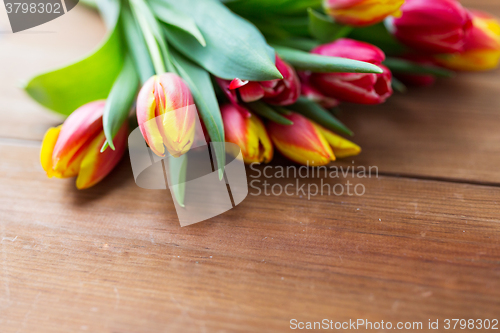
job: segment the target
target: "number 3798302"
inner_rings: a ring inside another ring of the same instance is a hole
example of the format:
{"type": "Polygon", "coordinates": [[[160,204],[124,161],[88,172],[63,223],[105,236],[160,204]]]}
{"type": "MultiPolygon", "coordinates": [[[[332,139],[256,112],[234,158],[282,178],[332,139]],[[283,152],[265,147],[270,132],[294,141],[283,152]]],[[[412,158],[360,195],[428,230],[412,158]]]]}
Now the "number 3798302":
{"type": "Polygon", "coordinates": [[[41,13],[54,14],[61,14],[62,7],[60,3],[54,3],[56,4],[48,3],[6,3],[7,14],[16,13],[22,13],[26,14],[29,13],[33,14],[38,13],[43,14],[41,13]]]}
{"type": "Polygon", "coordinates": [[[444,319],[444,329],[487,329],[498,330],[498,319],[476,319],[478,320],[471,319],[465,320],[467,319],[444,319]]]}

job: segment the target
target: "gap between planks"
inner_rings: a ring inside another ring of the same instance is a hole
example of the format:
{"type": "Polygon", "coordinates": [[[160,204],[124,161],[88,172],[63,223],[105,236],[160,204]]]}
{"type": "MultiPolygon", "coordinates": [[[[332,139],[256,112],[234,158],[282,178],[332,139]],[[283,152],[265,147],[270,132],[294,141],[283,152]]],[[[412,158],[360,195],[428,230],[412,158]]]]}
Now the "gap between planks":
{"type": "MultiPolygon", "coordinates": [[[[379,170],[378,175],[389,178],[394,178],[409,179],[425,181],[443,182],[445,183],[460,184],[477,186],[494,187],[500,187],[500,183],[491,182],[487,182],[467,180],[455,178],[436,177],[428,176],[423,176],[412,174],[399,173],[391,172],[380,172],[379,170]]],[[[0,145],[13,146],[23,147],[38,148],[41,146],[41,141],[37,140],[31,140],[11,138],[0,138],[0,145]]]]}

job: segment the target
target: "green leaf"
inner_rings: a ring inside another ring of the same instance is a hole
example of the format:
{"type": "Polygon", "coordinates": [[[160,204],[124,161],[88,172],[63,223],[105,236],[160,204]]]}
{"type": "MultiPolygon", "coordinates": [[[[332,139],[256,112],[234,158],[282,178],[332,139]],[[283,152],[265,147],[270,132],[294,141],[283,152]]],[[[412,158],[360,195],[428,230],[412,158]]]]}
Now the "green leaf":
{"type": "Polygon", "coordinates": [[[91,55],[69,66],[35,76],[24,87],[26,92],[39,103],[52,110],[65,115],[69,115],[80,106],[96,100],[105,99],[108,95],[116,78],[123,66],[124,54],[118,27],[118,21],[120,10],[120,1],[102,0],[98,4],[110,30],[104,43],[91,55]]]}
{"type": "Polygon", "coordinates": [[[176,158],[169,155],[168,161],[169,165],[170,179],[172,183],[171,188],[173,190],[175,198],[181,207],[185,207],[184,203],[185,199],[186,178],[188,157],[186,154],[176,158]]]}
{"type": "Polygon", "coordinates": [[[316,8],[321,8],[322,4],[322,0],[248,0],[232,1],[224,1],[231,10],[243,16],[250,15],[260,16],[264,13],[271,14],[283,14],[292,15],[296,14],[299,15],[304,13],[309,7],[316,8]]]}
{"type": "Polygon", "coordinates": [[[192,17],[206,40],[206,47],[202,46],[194,37],[182,30],[172,26],[167,26],[167,40],[182,54],[214,75],[224,79],[233,79],[237,77],[244,80],[261,81],[283,78],[274,64],[274,50],[268,46],[262,34],[250,23],[234,14],[218,1],[212,0],[199,1],[195,0],[155,0],[150,2],[154,11],[158,11],[165,3],[174,6],[185,14],[192,17]]]}
{"type": "Polygon", "coordinates": [[[353,132],[349,129],[341,122],[330,113],[315,102],[308,99],[304,97],[300,97],[298,101],[294,104],[288,107],[291,109],[299,113],[323,126],[326,128],[339,133],[351,136],[353,135],[353,132]]]}
{"type": "Polygon", "coordinates": [[[420,64],[410,61],[402,59],[396,58],[387,58],[384,63],[391,71],[395,73],[410,74],[433,75],[439,77],[444,77],[449,78],[454,76],[456,74],[454,72],[443,68],[431,65],[424,65],[420,64]]]}
{"type": "Polygon", "coordinates": [[[293,114],[291,113],[293,112],[281,106],[272,106],[273,109],[280,114],[285,116],[293,114]]]}
{"type": "Polygon", "coordinates": [[[405,93],[407,92],[407,88],[404,83],[401,82],[401,81],[394,77],[392,77],[391,84],[393,89],[398,92],[401,93],[405,93]]]}
{"type": "Polygon", "coordinates": [[[139,83],[139,79],[131,59],[127,57],[121,72],[114,84],[110,94],[107,99],[103,117],[103,125],[104,131],[107,141],[103,147],[102,152],[106,149],[108,144],[114,151],[113,139],[129,115],[130,109],[133,103],[138,90],[139,83]]]}
{"type": "Polygon", "coordinates": [[[165,63],[166,65],[167,47],[162,34],[160,26],[150,8],[143,0],[130,0],[130,3],[133,14],[138,23],[147,45],[156,74],[161,74],[166,72],[165,63]]]}
{"type": "Polygon", "coordinates": [[[151,77],[155,74],[155,72],[147,46],[141,31],[137,22],[130,11],[129,7],[124,7],[122,14],[122,27],[123,29],[128,51],[134,61],[137,72],[139,73],[142,84],[143,84],[151,77]]]}
{"type": "MultiPolygon", "coordinates": [[[[200,115],[210,137],[213,142],[225,143],[224,127],[220,110],[210,76],[206,71],[185,58],[173,50],[171,51],[172,59],[180,75],[187,83],[192,93],[200,115]]],[[[221,181],[224,174],[225,158],[226,158],[224,144],[214,145],[217,162],[219,169],[219,177],[221,181]]]]}
{"type": "Polygon", "coordinates": [[[323,56],[309,53],[295,49],[279,46],[275,46],[276,52],[286,61],[299,70],[308,70],[314,72],[328,73],[329,72],[356,73],[373,73],[380,74],[384,72],[377,66],[370,63],[344,58],[323,56]]]}
{"type": "Polygon", "coordinates": [[[155,13],[156,17],[162,21],[167,24],[178,28],[188,33],[192,36],[197,39],[202,46],[206,46],[206,42],[202,34],[199,30],[194,20],[189,16],[180,11],[174,6],[167,3],[165,3],[161,6],[155,7],[155,13]]]}
{"type": "Polygon", "coordinates": [[[264,103],[257,101],[258,102],[254,102],[245,104],[247,106],[254,112],[257,114],[274,122],[283,125],[293,125],[293,122],[283,116],[268,105],[264,103]]]}
{"type": "Polygon", "coordinates": [[[346,26],[335,22],[329,17],[321,14],[311,8],[308,9],[309,21],[309,31],[312,36],[321,42],[324,43],[330,42],[346,36],[352,31],[352,27],[346,26]]]}

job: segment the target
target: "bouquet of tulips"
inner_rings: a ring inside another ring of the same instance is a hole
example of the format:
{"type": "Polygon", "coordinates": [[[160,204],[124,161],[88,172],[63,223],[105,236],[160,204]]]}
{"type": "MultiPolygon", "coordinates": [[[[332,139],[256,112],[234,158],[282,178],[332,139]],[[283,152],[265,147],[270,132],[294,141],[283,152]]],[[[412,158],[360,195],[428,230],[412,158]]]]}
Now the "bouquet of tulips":
{"type": "MultiPolygon", "coordinates": [[[[133,112],[144,138],[151,150],[159,156],[180,156],[189,150],[193,141],[194,118],[187,113],[173,112],[195,104],[207,138],[213,142],[230,142],[239,145],[245,163],[270,162],[275,150],[296,163],[319,166],[360,153],[361,148],[347,139],[353,133],[336,118],[336,107],[345,102],[371,105],[385,102],[395,91],[403,91],[407,85],[430,85],[439,77],[450,77],[454,70],[489,70],[496,67],[500,58],[500,23],[489,14],[466,9],[456,0],[204,0],[100,0],[95,3],[109,28],[107,38],[96,51],[85,59],[63,68],[36,76],[24,87],[29,95],[44,106],[68,117],[61,126],[49,130],[44,139],[41,152],[41,163],[48,176],[62,178],[77,177],[76,184],[79,189],[91,187],[111,172],[126,150],[130,119],[133,112]]],[[[216,160],[224,166],[225,151],[216,151],[216,160]]]]}

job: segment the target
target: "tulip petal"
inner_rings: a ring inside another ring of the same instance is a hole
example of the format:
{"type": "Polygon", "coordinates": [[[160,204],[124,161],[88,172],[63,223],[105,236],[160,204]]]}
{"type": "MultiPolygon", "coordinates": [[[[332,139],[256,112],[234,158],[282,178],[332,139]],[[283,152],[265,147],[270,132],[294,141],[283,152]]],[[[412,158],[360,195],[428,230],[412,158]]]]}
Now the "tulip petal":
{"type": "Polygon", "coordinates": [[[323,135],[332,148],[333,151],[336,157],[343,158],[357,155],[361,152],[361,148],[357,145],[350,141],[338,135],[319,125],[315,124],[317,128],[323,135]]]}
{"type": "Polygon", "coordinates": [[[261,83],[255,82],[249,82],[249,83],[242,87],[238,89],[238,91],[240,95],[242,101],[248,103],[253,102],[259,100],[264,97],[265,93],[264,90],[260,84],[261,83]]]}
{"type": "Polygon", "coordinates": [[[116,150],[108,149],[102,153],[99,151],[106,140],[104,132],[101,132],[90,144],[81,163],[76,185],[78,189],[85,189],[93,186],[99,182],[111,172],[121,159],[125,151],[128,132],[128,125],[125,123],[115,137],[114,141],[116,145],[116,150]]]}
{"type": "Polygon", "coordinates": [[[286,117],[295,124],[288,126],[281,125],[271,122],[268,125],[268,130],[272,141],[278,150],[286,157],[300,164],[314,166],[320,166],[325,165],[335,160],[335,156],[331,148],[319,129],[315,127],[311,121],[297,113],[293,113],[286,117]]]}
{"type": "Polygon", "coordinates": [[[83,147],[95,137],[102,129],[102,117],[105,105],[105,101],[95,101],[87,104],[74,111],[66,120],[62,126],[55,146],[53,151],[52,164],[53,164],[54,176],[60,175],[61,177],[65,177],[66,170],[71,162],[78,158],[77,154],[84,151],[83,147]]]}
{"type": "Polygon", "coordinates": [[[41,164],[48,177],[51,178],[54,176],[53,166],[52,159],[53,151],[60,133],[62,125],[54,128],[50,128],[46,133],[43,140],[41,150],[40,156],[41,164]]]}
{"type": "Polygon", "coordinates": [[[159,103],[160,96],[164,95],[158,91],[161,87],[158,84],[158,76],[153,76],[146,82],[140,91],[137,101],[137,118],[139,126],[144,138],[151,149],[156,155],[163,157],[165,151],[163,142],[163,138],[158,127],[157,116],[157,107],[159,103]]]}
{"type": "Polygon", "coordinates": [[[325,5],[327,12],[339,22],[345,24],[359,27],[371,25],[380,22],[389,15],[400,15],[399,9],[403,4],[405,0],[356,0],[352,1],[340,0],[328,0],[325,5]]]}

